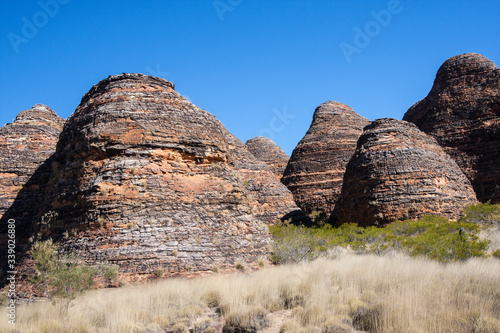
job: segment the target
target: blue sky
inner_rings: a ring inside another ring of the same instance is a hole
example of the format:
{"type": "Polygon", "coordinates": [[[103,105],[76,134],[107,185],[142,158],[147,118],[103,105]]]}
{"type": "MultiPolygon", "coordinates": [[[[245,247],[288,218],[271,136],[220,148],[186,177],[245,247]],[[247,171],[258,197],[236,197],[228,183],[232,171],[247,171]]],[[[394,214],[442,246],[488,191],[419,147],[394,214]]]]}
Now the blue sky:
{"type": "Polygon", "coordinates": [[[234,134],[243,141],[260,134],[271,137],[289,154],[308,129],[315,107],[328,100],[335,100],[349,105],[360,114],[372,120],[384,117],[401,118],[410,106],[427,95],[439,66],[448,58],[465,52],[478,52],[500,65],[500,1],[358,0],[325,1],[263,0],[154,0],[132,1],[55,0],[27,1],[2,1],[0,16],[0,125],[11,122],[17,113],[38,103],[46,104],[64,118],[69,117],[78,105],[82,96],[95,84],[109,75],[125,72],[135,72],[164,77],[175,84],[177,91],[213,114],[234,134]]]}

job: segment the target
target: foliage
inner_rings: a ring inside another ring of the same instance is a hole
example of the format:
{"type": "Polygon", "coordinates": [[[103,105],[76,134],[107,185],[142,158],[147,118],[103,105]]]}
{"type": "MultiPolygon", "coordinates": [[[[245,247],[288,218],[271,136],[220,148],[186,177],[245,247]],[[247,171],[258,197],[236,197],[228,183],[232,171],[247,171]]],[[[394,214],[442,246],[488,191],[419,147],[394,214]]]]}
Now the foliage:
{"type": "Polygon", "coordinates": [[[79,294],[88,289],[92,286],[94,277],[96,276],[96,269],[87,265],[87,264],[77,262],[74,257],[64,256],[58,263],[57,268],[50,273],[50,284],[53,289],[52,294],[54,296],[60,297],[66,301],[66,309],[68,309],[71,301],[76,298],[79,294]]]}
{"type": "Polygon", "coordinates": [[[161,278],[162,277],[164,273],[164,269],[162,267],[158,267],[158,269],[157,267],[153,273],[154,277],[159,278],[161,278]]]}
{"type": "Polygon", "coordinates": [[[352,223],[335,228],[328,224],[309,228],[287,224],[270,227],[270,231],[275,239],[272,256],[272,261],[276,263],[296,263],[314,258],[331,249],[339,247],[358,253],[372,253],[380,255],[392,250],[401,251],[411,256],[424,256],[442,262],[446,262],[463,260],[473,257],[484,257],[490,241],[478,239],[479,230],[478,225],[462,220],[458,222],[451,221],[446,218],[434,216],[424,216],[419,220],[397,221],[383,228],[375,227],[362,228],[352,223]]]}
{"type": "Polygon", "coordinates": [[[500,250],[497,250],[493,252],[492,255],[494,258],[500,259],[500,250]]]}
{"type": "Polygon", "coordinates": [[[407,253],[413,256],[426,256],[437,261],[446,262],[464,260],[473,257],[483,257],[488,246],[489,241],[481,241],[477,235],[479,233],[479,229],[477,225],[472,223],[456,222],[440,217],[430,216],[425,216],[418,221],[406,221],[391,224],[388,228],[393,231],[395,235],[399,235],[398,240],[407,253]]]}
{"type": "Polygon", "coordinates": [[[102,274],[103,280],[103,286],[115,283],[118,279],[119,267],[118,265],[103,265],[99,267],[99,272],[101,276],[102,274]]]}
{"type": "Polygon", "coordinates": [[[466,222],[480,224],[500,224],[500,205],[495,204],[483,203],[485,204],[471,205],[467,206],[464,211],[464,216],[459,220],[462,222],[466,222]]]}
{"type": "Polygon", "coordinates": [[[273,248],[270,260],[276,264],[287,264],[298,263],[309,260],[317,255],[319,242],[316,236],[310,233],[310,230],[302,226],[298,227],[293,225],[284,225],[283,227],[277,226],[270,226],[270,231],[275,236],[275,240],[273,244],[273,248]]]}
{"type": "MultiPolygon", "coordinates": [[[[34,265],[38,275],[31,279],[31,281],[44,287],[47,295],[50,299],[59,298],[65,301],[66,313],[68,309],[71,301],[84,291],[90,288],[97,273],[96,269],[78,261],[74,255],[59,255],[57,246],[50,239],[43,242],[35,242],[31,248],[30,253],[35,263],[34,265]]],[[[113,271],[105,273],[108,279],[113,277],[113,271]]]]}
{"type": "Polygon", "coordinates": [[[33,258],[35,262],[35,268],[38,274],[38,275],[32,278],[31,277],[31,281],[44,286],[46,295],[49,296],[50,290],[50,280],[52,272],[57,269],[57,247],[53,244],[52,239],[50,239],[44,242],[35,242],[31,248],[30,253],[33,258]]]}

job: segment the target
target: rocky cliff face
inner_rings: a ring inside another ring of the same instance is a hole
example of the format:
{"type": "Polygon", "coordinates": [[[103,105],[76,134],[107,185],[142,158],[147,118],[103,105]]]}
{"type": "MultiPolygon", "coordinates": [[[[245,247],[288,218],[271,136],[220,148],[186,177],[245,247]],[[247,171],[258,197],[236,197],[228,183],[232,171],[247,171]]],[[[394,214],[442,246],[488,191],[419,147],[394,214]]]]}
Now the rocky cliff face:
{"type": "Polygon", "coordinates": [[[427,97],[411,107],[404,116],[404,120],[413,122],[423,131],[433,136],[450,156],[456,161],[471,182],[479,200],[483,202],[490,200],[494,203],[500,202],[500,70],[493,62],[478,54],[470,53],[453,57],[444,62],[438,71],[432,88],[427,97]]]}
{"type": "Polygon", "coordinates": [[[256,137],[249,140],[245,143],[246,148],[249,150],[256,159],[263,162],[268,165],[270,169],[274,172],[280,180],[283,175],[283,173],[289,160],[289,156],[273,141],[265,137],[256,137]]]}
{"type": "Polygon", "coordinates": [[[393,119],[379,119],[367,126],[358,141],[355,154],[349,162],[344,177],[342,192],[333,215],[334,222],[338,225],[350,222],[357,223],[362,226],[381,225],[397,220],[408,219],[415,219],[427,214],[446,216],[450,218],[458,218],[465,205],[477,202],[475,194],[468,180],[457,165],[442,149],[433,138],[422,132],[412,123],[393,119]]]}
{"type": "Polygon", "coordinates": [[[330,214],[333,210],[342,186],[343,177],[346,166],[354,152],[357,141],[362,132],[364,126],[368,124],[369,120],[360,116],[348,106],[334,101],[327,101],[316,108],[310,128],[294,150],[283,175],[282,181],[292,192],[297,203],[302,210],[309,214],[315,211],[330,214]]]}
{"type": "Polygon", "coordinates": [[[256,160],[246,149],[243,143],[230,134],[214,116],[190,103],[176,92],[172,83],[163,79],[137,74],[125,74],[109,77],[93,87],[82,99],[81,103],[64,127],[55,154],[36,172],[43,200],[32,207],[31,211],[11,209],[6,217],[18,220],[21,241],[31,235],[39,234],[43,237],[51,237],[62,243],[65,250],[77,252],[80,257],[90,262],[107,262],[119,264],[124,272],[137,273],[151,273],[160,266],[168,273],[209,269],[213,266],[232,266],[237,259],[249,262],[268,253],[269,235],[265,223],[276,223],[281,217],[298,210],[291,193],[281,184],[265,164],[256,160]]]}
{"type": "Polygon", "coordinates": [[[41,104],[37,104],[30,109],[20,112],[13,123],[9,123],[0,129],[0,218],[10,206],[24,185],[37,169],[55,150],[58,138],[65,120],[60,117],[52,110],[46,106],[41,104]]]}

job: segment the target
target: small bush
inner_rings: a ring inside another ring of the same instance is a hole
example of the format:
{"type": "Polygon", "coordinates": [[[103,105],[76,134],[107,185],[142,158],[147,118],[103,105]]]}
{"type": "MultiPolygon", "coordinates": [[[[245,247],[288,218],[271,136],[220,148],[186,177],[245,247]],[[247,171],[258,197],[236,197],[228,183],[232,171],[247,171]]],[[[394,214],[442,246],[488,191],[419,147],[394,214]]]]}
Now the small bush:
{"type": "Polygon", "coordinates": [[[492,253],[492,255],[493,257],[499,259],[500,259],[500,249],[495,251],[492,253]]]}
{"type": "Polygon", "coordinates": [[[156,268],[154,272],[153,271],[153,275],[157,278],[161,278],[162,277],[164,273],[164,269],[161,267],[157,267],[159,268],[156,268]]]}
{"type": "Polygon", "coordinates": [[[201,298],[201,299],[205,304],[206,306],[210,308],[219,307],[220,305],[221,300],[221,296],[218,292],[214,291],[212,291],[205,293],[201,298]]]}
{"type": "Polygon", "coordinates": [[[271,258],[272,262],[276,264],[287,264],[298,263],[309,260],[317,257],[317,251],[318,242],[315,236],[312,235],[306,227],[299,227],[292,225],[287,225],[280,227],[270,227],[271,232],[275,237],[271,258]]]}
{"type": "Polygon", "coordinates": [[[318,226],[322,227],[328,224],[329,222],[329,218],[327,214],[325,212],[313,211],[310,215],[313,221],[314,226],[318,226]]]}
{"type": "Polygon", "coordinates": [[[460,222],[482,224],[500,224],[500,205],[496,204],[493,205],[488,203],[483,203],[485,204],[471,205],[467,206],[464,210],[464,216],[460,220],[460,222]]]}
{"type": "Polygon", "coordinates": [[[47,295],[50,299],[56,297],[65,300],[66,314],[68,311],[70,302],[83,292],[91,287],[97,274],[97,269],[77,260],[75,255],[59,255],[57,246],[50,239],[46,241],[34,243],[30,251],[35,263],[35,268],[38,275],[31,279],[31,282],[44,287],[47,295]]]}
{"type": "Polygon", "coordinates": [[[360,306],[355,309],[351,312],[352,324],[354,328],[361,331],[378,332],[382,332],[383,324],[383,310],[381,306],[374,305],[376,306],[360,306]]]}
{"type": "Polygon", "coordinates": [[[244,263],[240,261],[236,261],[234,265],[234,267],[238,270],[243,271],[245,269],[245,265],[244,263]]]}
{"type": "Polygon", "coordinates": [[[118,278],[119,269],[119,265],[104,265],[100,267],[100,270],[103,278],[103,282],[106,284],[112,284],[116,282],[118,278]]]}
{"type": "Polygon", "coordinates": [[[227,316],[225,325],[223,328],[223,333],[242,332],[256,332],[268,326],[269,322],[269,319],[267,319],[267,312],[261,308],[257,307],[232,313],[227,316]]]}

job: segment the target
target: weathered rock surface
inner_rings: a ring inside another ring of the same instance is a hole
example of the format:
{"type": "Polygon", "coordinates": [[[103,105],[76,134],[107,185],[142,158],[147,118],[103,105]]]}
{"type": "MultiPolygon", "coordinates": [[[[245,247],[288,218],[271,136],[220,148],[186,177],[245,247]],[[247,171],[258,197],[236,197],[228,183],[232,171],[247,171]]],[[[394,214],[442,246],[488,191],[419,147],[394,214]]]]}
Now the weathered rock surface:
{"type": "Polygon", "coordinates": [[[494,203],[500,202],[500,71],[494,63],[480,54],[469,53],[453,57],[445,61],[439,69],[432,88],[427,97],[414,105],[408,110],[403,119],[414,123],[423,131],[433,136],[450,156],[454,159],[471,182],[479,200],[483,202],[490,200],[494,203]]]}
{"type": "Polygon", "coordinates": [[[62,243],[64,251],[73,251],[89,262],[107,262],[120,264],[121,271],[135,274],[152,272],[161,266],[167,274],[193,270],[209,270],[212,266],[229,267],[237,260],[250,262],[268,253],[270,237],[265,224],[277,222],[282,216],[298,210],[292,195],[264,163],[257,161],[246,149],[243,143],[229,133],[213,115],[195,106],[177,93],[172,83],[163,79],[137,74],[124,74],[109,77],[96,85],[83,97],[81,103],[65,124],[55,153],[37,172],[32,181],[39,183],[41,202],[30,205],[19,203],[6,213],[4,218],[14,218],[18,224],[20,246],[26,245],[28,237],[39,234],[43,237],[51,237],[62,243]]]}
{"type": "Polygon", "coordinates": [[[322,104],[316,108],[310,128],[294,150],[283,175],[282,182],[291,190],[298,205],[303,211],[309,214],[315,211],[329,214],[333,211],[336,201],[341,190],[345,168],[355,150],[357,141],[362,132],[364,126],[368,124],[369,120],[359,115],[348,106],[339,102],[329,101],[322,104]]]}
{"type": "Polygon", "coordinates": [[[332,217],[337,225],[352,222],[362,226],[381,225],[397,220],[418,218],[430,214],[444,216],[454,219],[459,217],[465,205],[477,202],[475,194],[468,180],[457,165],[442,149],[433,138],[420,131],[414,124],[404,121],[392,119],[379,119],[366,126],[357,144],[356,151],[346,169],[342,191],[332,217]]]}
{"type": "Polygon", "coordinates": [[[283,173],[289,160],[289,156],[273,141],[265,137],[256,137],[248,140],[245,144],[246,147],[255,158],[260,161],[268,165],[272,171],[276,174],[280,180],[283,175],[283,173]]]}
{"type": "Polygon", "coordinates": [[[64,123],[64,119],[60,117],[52,110],[46,106],[41,104],[37,104],[30,109],[20,112],[13,123],[6,124],[0,130],[0,218],[10,206],[23,186],[38,168],[55,150],[58,138],[64,123]]]}

